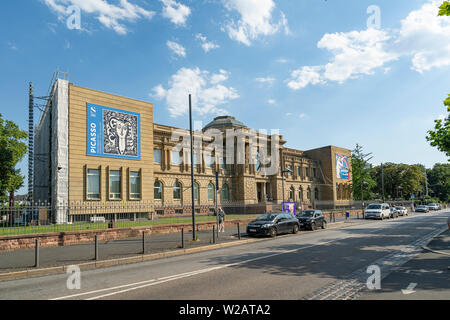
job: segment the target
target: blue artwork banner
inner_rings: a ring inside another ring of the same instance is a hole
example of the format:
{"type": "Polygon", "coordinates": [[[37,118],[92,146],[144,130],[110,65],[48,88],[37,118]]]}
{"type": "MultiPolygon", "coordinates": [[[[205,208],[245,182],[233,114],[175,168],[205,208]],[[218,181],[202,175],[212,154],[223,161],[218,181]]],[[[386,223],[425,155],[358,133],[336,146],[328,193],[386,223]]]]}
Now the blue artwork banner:
{"type": "Polygon", "coordinates": [[[349,165],[348,156],[343,155],[336,153],[336,177],[339,179],[343,179],[348,180],[349,178],[349,165]]]}
{"type": "Polygon", "coordinates": [[[87,103],[87,156],[94,156],[119,158],[140,160],[140,114],[128,111],[87,103]]]}

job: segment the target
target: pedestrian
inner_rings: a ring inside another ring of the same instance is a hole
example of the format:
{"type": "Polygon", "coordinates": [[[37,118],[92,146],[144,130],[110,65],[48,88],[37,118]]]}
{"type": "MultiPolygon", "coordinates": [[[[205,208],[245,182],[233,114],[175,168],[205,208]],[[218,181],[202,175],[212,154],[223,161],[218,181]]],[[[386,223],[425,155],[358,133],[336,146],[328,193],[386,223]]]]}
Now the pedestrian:
{"type": "Polygon", "coordinates": [[[218,211],[219,219],[219,225],[218,232],[224,232],[224,228],[225,214],[224,210],[221,208],[219,208],[219,213],[218,211]]]}

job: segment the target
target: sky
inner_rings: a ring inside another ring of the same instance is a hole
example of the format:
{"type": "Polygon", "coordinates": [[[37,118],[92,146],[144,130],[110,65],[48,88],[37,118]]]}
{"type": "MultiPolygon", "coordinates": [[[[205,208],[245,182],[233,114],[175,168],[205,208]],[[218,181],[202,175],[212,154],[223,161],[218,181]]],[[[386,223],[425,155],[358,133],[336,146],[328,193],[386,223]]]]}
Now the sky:
{"type": "MultiPolygon", "coordinates": [[[[450,17],[438,17],[437,12],[442,0],[125,0],[2,0],[0,15],[0,113],[26,130],[28,126],[28,83],[33,82],[36,96],[46,96],[54,71],[58,69],[69,73],[69,79],[73,84],[154,103],[154,122],[188,129],[188,93],[193,97],[194,120],[205,125],[218,115],[232,115],[252,129],[278,130],[287,142],[287,147],[305,150],[331,145],[352,149],[358,144],[373,155],[371,162],[375,165],[386,162],[414,164],[421,163],[430,168],[436,163],[447,163],[445,154],[430,146],[425,137],[434,126],[434,120],[448,115],[442,102],[450,92],[450,17]]],[[[18,165],[23,173],[27,173],[27,158],[18,165]]],[[[19,192],[26,193],[24,186],[19,192]]]]}

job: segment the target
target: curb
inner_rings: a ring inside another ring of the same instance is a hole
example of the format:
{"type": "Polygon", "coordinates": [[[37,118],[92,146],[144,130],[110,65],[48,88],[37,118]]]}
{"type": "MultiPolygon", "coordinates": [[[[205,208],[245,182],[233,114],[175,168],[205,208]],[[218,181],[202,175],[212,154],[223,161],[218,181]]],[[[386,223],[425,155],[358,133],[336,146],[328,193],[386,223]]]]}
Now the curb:
{"type": "MultiPolygon", "coordinates": [[[[261,238],[257,239],[253,238],[242,240],[233,241],[217,244],[213,244],[194,248],[184,249],[179,249],[172,251],[162,252],[129,257],[83,263],[76,265],[82,270],[89,270],[129,264],[166,258],[201,252],[230,247],[263,241],[273,240],[273,238],[261,238]]],[[[65,265],[63,266],[52,267],[46,268],[25,270],[0,274],[0,281],[9,280],[22,279],[32,277],[43,276],[66,273],[68,268],[71,265],[65,265]]],[[[317,230],[318,231],[324,231],[330,229],[335,229],[341,227],[346,224],[349,226],[363,224],[363,220],[359,223],[342,221],[333,223],[327,223],[327,228],[323,230],[317,230]]],[[[289,234],[276,237],[279,238],[290,236],[289,234]]]]}

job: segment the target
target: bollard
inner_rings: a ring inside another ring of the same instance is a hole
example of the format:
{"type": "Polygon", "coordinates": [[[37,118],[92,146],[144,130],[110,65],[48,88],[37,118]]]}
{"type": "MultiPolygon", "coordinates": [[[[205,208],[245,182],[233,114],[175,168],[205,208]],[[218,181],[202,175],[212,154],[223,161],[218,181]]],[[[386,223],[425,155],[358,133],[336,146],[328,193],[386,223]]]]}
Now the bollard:
{"type": "Polygon", "coordinates": [[[335,215],[335,213],[333,213],[333,222],[336,222],[335,215]]]}
{"type": "Polygon", "coordinates": [[[35,241],[35,267],[38,268],[39,268],[39,241],[37,238],[35,241]]]}
{"type": "Polygon", "coordinates": [[[238,221],[237,225],[238,233],[238,239],[241,240],[240,228],[240,224],[238,221]]]}
{"type": "Polygon", "coordinates": [[[185,247],[184,242],[184,228],[181,228],[181,240],[182,244],[181,247],[184,248],[185,247]]]}
{"type": "Polygon", "coordinates": [[[98,259],[98,235],[95,235],[95,255],[94,260],[97,261],[98,259]]]}
{"type": "Polygon", "coordinates": [[[142,254],[145,254],[145,231],[143,231],[142,234],[142,254]]]}
{"type": "Polygon", "coordinates": [[[216,237],[215,229],[215,225],[213,225],[213,230],[212,228],[213,234],[213,244],[217,243],[216,242],[216,238],[215,235],[216,237]]]}

